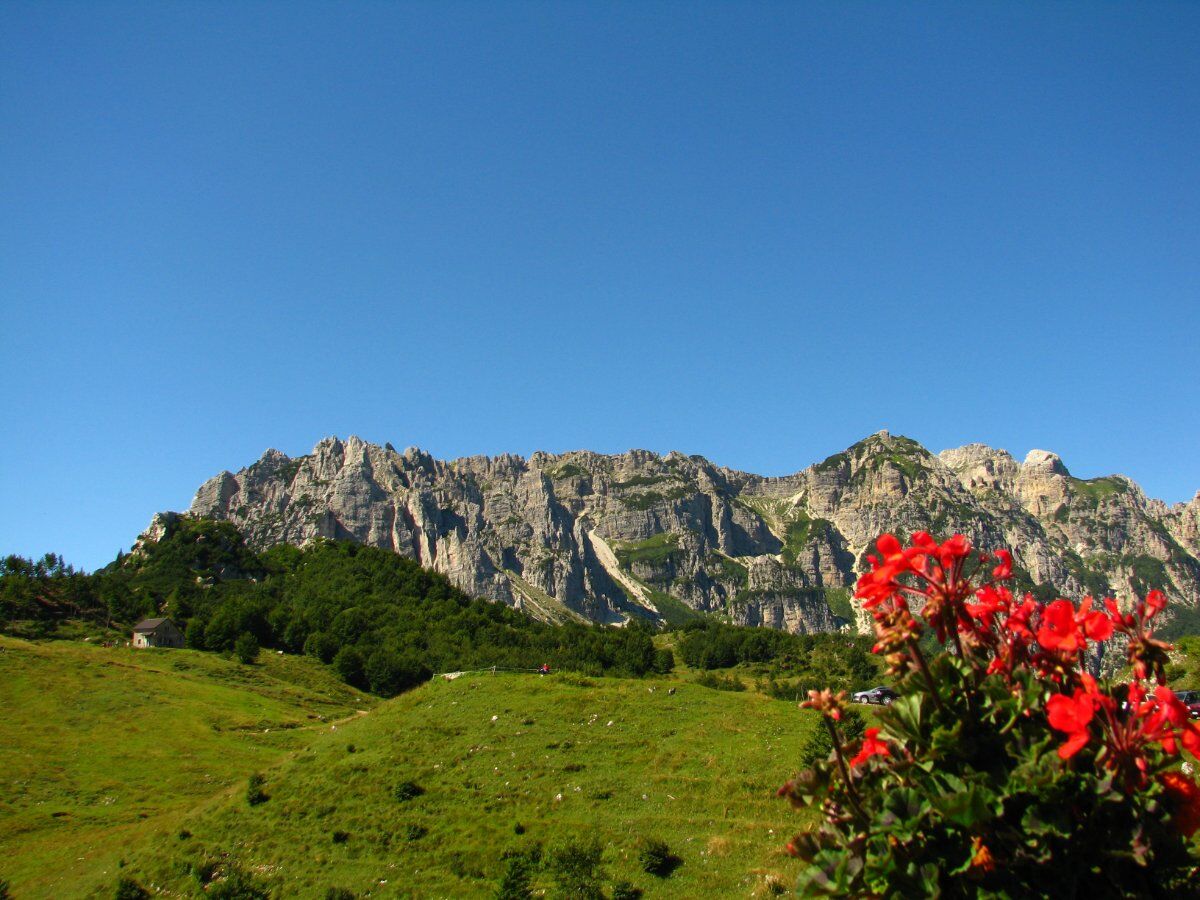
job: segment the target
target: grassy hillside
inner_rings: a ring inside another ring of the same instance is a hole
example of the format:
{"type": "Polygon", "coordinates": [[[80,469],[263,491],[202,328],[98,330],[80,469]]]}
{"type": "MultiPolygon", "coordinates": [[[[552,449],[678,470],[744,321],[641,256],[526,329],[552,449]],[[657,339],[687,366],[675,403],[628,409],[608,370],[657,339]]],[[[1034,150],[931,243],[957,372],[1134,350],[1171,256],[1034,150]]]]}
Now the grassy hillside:
{"type": "MultiPolygon", "coordinates": [[[[597,839],[602,850],[599,879],[608,896],[619,881],[633,882],[647,897],[756,896],[793,885],[796,865],[781,850],[801,820],[772,792],[792,771],[816,717],[758,694],[714,691],[682,679],[645,680],[499,674],[438,680],[384,703],[337,682],[335,674],[310,658],[264,653],[259,664],[244,666],[209,652],[112,649],[67,640],[39,643],[0,637],[0,771],[8,789],[0,793],[0,879],[9,879],[13,897],[111,897],[119,876],[131,877],[166,896],[210,895],[236,867],[275,897],[323,897],[332,886],[375,897],[492,897],[512,851],[554,850],[597,839]],[[680,862],[667,878],[645,873],[637,856],[646,839],[662,840],[680,862]],[[248,778],[261,772],[266,801],[252,806],[247,799],[248,778]],[[396,787],[410,780],[424,791],[409,800],[396,799],[396,787]]],[[[548,864],[532,867],[534,889],[559,896],[561,876],[548,864]]]]}
{"type": "Polygon", "coordinates": [[[33,643],[0,636],[0,839],[0,877],[10,881],[13,897],[77,897],[96,881],[115,882],[119,860],[142,844],[177,833],[180,819],[198,806],[243,785],[248,773],[274,765],[312,742],[318,731],[377,702],[340,682],[323,666],[308,658],[263,654],[260,663],[246,667],[213,654],[184,651],[110,649],[79,642],[33,643]]]}
{"type": "MultiPolygon", "coordinates": [[[[602,852],[599,881],[609,897],[618,881],[632,882],[650,898],[763,896],[794,885],[797,866],[780,848],[804,820],[772,795],[793,769],[816,717],[758,694],[713,691],[686,680],[585,679],[578,676],[485,675],[433,682],[382,704],[345,686],[310,658],[269,654],[249,668],[207,652],[110,649],[63,641],[36,644],[0,637],[0,774],[0,879],[9,879],[14,897],[111,897],[118,877],[127,875],[167,897],[213,896],[238,868],[273,897],[323,897],[333,886],[369,897],[492,898],[513,852],[546,851],[598,840],[602,852]],[[648,838],[663,841],[680,862],[667,878],[645,873],[638,852],[648,838]],[[265,802],[248,803],[247,779],[261,772],[265,802]],[[396,788],[410,781],[421,791],[398,799],[396,788]]],[[[561,897],[561,873],[544,863],[530,868],[534,890],[561,897]]],[[[1196,648],[1186,641],[1175,674],[1190,686],[1196,671],[1196,648]]]]}
{"type": "MultiPolygon", "coordinates": [[[[598,839],[603,847],[604,887],[628,879],[652,897],[749,896],[794,883],[794,864],[781,850],[798,819],[772,792],[790,771],[814,719],[794,706],[752,694],[724,693],[678,682],[491,675],[428,684],[320,737],[265,777],[267,802],[251,806],[239,791],[183,820],[188,839],[167,838],[130,856],[126,871],[143,883],[188,897],[199,885],[189,870],[219,876],[232,860],[278,896],[322,897],[331,886],[361,895],[408,897],[491,897],[504,868],[504,852],[598,839]],[[667,879],[643,873],[636,856],[641,839],[661,839],[682,862],[667,879]],[[425,791],[412,799],[397,800],[394,789],[409,780],[425,791]]],[[[533,884],[555,893],[554,874],[542,866],[533,884]]]]}

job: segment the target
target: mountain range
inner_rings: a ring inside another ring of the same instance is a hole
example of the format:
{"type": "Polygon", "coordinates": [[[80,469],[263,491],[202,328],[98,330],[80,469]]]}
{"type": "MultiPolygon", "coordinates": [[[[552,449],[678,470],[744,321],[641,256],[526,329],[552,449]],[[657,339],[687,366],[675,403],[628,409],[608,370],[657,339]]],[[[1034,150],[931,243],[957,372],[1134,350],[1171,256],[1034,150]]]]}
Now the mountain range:
{"type": "MultiPolygon", "coordinates": [[[[928,531],[936,537],[961,532],[982,549],[1011,548],[1019,587],[1043,596],[1113,595],[1125,604],[1155,587],[1168,593],[1173,631],[1200,631],[1200,495],[1174,507],[1148,497],[1126,476],[1075,479],[1057,454],[1035,449],[1020,463],[1006,451],[975,443],[935,455],[913,440],[881,431],[791,476],[765,477],[724,468],[701,457],[633,450],[612,456],[586,451],[439,460],[416,448],[400,452],[353,437],[323,439],[308,455],[292,458],[274,449],[236,473],[224,471],[199,487],[189,514],[234,522],[254,550],[324,538],[350,540],[390,549],[446,575],[462,590],[514,606],[541,620],[558,622],[575,619],[617,623],[636,616],[677,623],[707,612],[743,625],[761,625],[803,633],[867,627],[851,594],[878,534],[928,531]]],[[[142,539],[157,539],[171,513],[158,514],[142,539]]]]}

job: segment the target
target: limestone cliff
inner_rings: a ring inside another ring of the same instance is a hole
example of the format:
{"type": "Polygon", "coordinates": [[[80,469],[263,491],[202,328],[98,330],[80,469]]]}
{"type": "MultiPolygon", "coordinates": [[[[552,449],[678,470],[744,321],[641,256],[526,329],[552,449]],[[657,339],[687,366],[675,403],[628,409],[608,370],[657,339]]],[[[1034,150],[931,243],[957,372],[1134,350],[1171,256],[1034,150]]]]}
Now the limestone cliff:
{"type": "Polygon", "coordinates": [[[190,513],[235,522],[254,548],[326,538],[353,540],[392,549],[450,577],[461,589],[527,610],[539,619],[619,622],[635,614],[674,622],[700,612],[797,632],[826,631],[863,624],[849,596],[873,541],[881,533],[926,530],[938,536],[960,531],[984,548],[1012,547],[1023,586],[1068,594],[1113,593],[1125,600],[1154,586],[1167,590],[1178,614],[1192,615],[1200,601],[1200,498],[1171,508],[1148,498],[1126,477],[1077,480],[1055,454],[1033,450],[1022,464],[1006,452],[975,444],[933,455],[912,440],[881,432],[794,475],[771,479],[719,467],[700,457],[633,450],[617,456],[580,452],[438,460],[415,448],[401,453],[354,438],[325,438],[307,456],[292,458],[274,450],[236,474],[224,472],[200,486],[190,513]]]}

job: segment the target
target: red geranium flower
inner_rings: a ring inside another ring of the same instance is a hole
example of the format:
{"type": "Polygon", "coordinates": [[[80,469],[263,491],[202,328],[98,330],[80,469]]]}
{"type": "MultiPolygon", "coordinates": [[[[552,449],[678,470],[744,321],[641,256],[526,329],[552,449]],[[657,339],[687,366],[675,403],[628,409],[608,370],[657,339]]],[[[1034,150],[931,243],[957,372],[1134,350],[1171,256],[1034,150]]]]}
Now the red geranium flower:
{"type": "Polygon", "coordinates": [[[1178,751],[1176,729],[1180,732],[1178,740],[1188,752],[1200,759],[1200,725],[1190,720],[1190,714],[1188,709],[1171,689],[1166,686],[1158,686],[1155,691],[1156,703],[1143,724],[1143,732],[1153,739],[1158,741],[1166,752],[1175,755],[1178,751]]]}
{"type": "Polygon", "coordinates": [[[1042,613],[1041,624],[1037,634],[1038,643],[1047,650],[1057,650],[1067,653],[1074,653],[1085,647],[1085,641],[1077,626],[1074,607],[1068,600],[1058,599],[1049,604],[1042,613]]]}
{"type": "Polygon", "coordinates": [[[1186,837],[1191,837],[1200,827],[1200,787],[1182,772],[1166,772],[1158,776],[1158,780],[1163,786],[1174,810],[1171,821],[1175,828],[1186,837]]]}
{"type": "Polygon", "coordinates": [[[1009,611],[1012,599],[1009,591],[1003,587],[997,588],[989,584],[985,586],[976,592],[977,603],[965,603],[964,607],[968,614],[980,621],[985,629],[991,630],[996,616],[1009,611]]]}
{"type": "Polygon", "coordinates": [[[1043,611],[1037,637],[1043,648],[1070,654],[1076,653],[1085,648],[1088,640],[1099,641],[1109,640],[1113,632],[1113,622],[1104,612],[1092,610],[1092,597],[1086,597],[1078,610],[1067,600],[1059,599],[1052,602],[1043,611]]]}
{"type": "Polygon", "coordinates": [[[1048,699],[1046,706],[1049,723],[1055,730],[1061,731],[1069,735],[1067,742],[1058,748],[1058,755],[1064,760],[1070,758],[1082,749],[1090,739],[1089,725],[1093,718],[1095,709],[1093,698],[1087,691],[1077,688],[1071,698],[1061,693],[1048,699]]]}
{"type": "Polygon", "coordinates": [[[890,751],[886,743],[877,739],[880,728],[867,728],[860,750],[850,762],[852,767],[857,766],[865,762],[872,756],[891,756],[890,751]]]}
{"type": "Polygon", "coordinates": [[[995,552],[995,556],[999,560],[999,564],[994,568],[992,573],[994,578],[1000,580],[1006,580],[1012,577],[1013,562],[1011,552],[1005,549],[1000,549],[995,552]]]}
{"type": "MultiPolygon", "coordinates": [[[[956,534],[937,547],[936,554],[940,563],[944,569],[950,569],[956,562],[966,559],[972,549],[968,540],[961,534],[956,534]]],[[[914,534],[914,543],[917,538],[914,534]]]]}
{"type": "Polygon", "coordinates": [[[1089,640],[1100,642],[1106,641],[1112,637],[1114,630],[1114,625],[1110,618],[1102,611],[1092,611],[1093,599],[1090,595],[1083,599],[1075,619],[1089,640]]]}

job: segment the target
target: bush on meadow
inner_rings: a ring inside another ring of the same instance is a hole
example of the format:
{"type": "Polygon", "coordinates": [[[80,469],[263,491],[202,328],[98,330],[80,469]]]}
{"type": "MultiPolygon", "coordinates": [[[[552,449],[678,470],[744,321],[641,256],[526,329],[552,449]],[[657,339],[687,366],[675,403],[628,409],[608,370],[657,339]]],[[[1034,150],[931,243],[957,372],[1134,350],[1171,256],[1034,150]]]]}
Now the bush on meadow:
{"type": "MultiPolygon", "coordinates": [[[[122,877],[118,880],[114,895],[115,900],[145,900],[151,896],[136,880],[128,877],[122,877]]],[[[7,889],[4,895],[7,896],[7,889]]]]}
{"type": "Polygon", "coordinates": [[[673,853],[665,842],[655,837],[641,840],[637,856],[639,865],[644,872],[660,877],[668,877],[680,865],[680,859],[673,853]]]}

